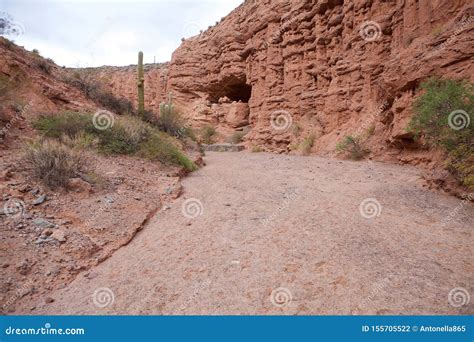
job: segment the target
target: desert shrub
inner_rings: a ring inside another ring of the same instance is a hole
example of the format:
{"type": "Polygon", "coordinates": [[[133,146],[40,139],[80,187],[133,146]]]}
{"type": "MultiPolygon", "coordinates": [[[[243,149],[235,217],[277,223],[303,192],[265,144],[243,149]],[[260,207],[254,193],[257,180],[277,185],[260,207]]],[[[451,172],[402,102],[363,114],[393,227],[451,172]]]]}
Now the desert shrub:
{"type": "Polygon", "coordinates": [[[215,127],[208,125],[206,126],[204,126],[201,130],[201,139],[202,143],[206,144],[210,144],[214,143],[214,138],[217,132],[216,131],[215,127]]]}
{"type": "Polygon", "coordinates": [[[82,172],[85,172],[86,166],[86,159],[83,153],[75,149],[72,149],[57,141],[51,140],[38,140],[26,146],[25,158],[32,171],[34,177],[38,179],[46,185],[52,188],[62,187],[66,186],[69,179],[80,176],[82,172]]]}
{"type": "Polygon", "coordinates": [[[451,112],[462,110],[468,114],[465,119],[470,121],[470,114],[474,109],[474,86],[466,82],[452,80],[434,79],[429,80],[421,85],[424,92],[414,103],[413,107],[414,115],[409,123],[408,130],[412,132],[417,136],[423,135],[424,139],[428,142],[434,144],[440,144],[449,150],[454,147],[459,143],[472,139],[474,135],[474,130],[470,124],[461,129],[454,129],[450,126],[456,125],[454,116],[450,119],[451,112]]]}
{"type": "Polygon", "coordinates": [[[91,96],[91,99],[103,107],[108,109],[118,114],[122,114],[129,115],[133,113],[133,106],[131,102],[125,98],[120,98],[109,92],[103,90],[98,86],[91,96]]]}
{"type": "Polygon", "coordinates": [[[91,73],[84,71],[76,71],[72,73],[68,73],[63,77],[63,81],[77,88],[82,92],[88,97],[91,98],[96,91],[99,86],[97,82],[93,78],[91,73]]]}
{"type": "Polygon", "coordinates": [[[263,148],[257,145],[253,145],[251,149],[251,152],[256,153],[263,152],[263,148]]]}
{"type": "Polygon", "coordinates": [[[196,167],[193,162],[188,159],[173,142],[177,142],[173,138],[135,117],[125,116],[116,117],[113,125],[104,130],[97,129],[93,123],[93,115],[85,113],[65,112],[50,116],[39,117],[32,125],[47,137],[55,139],[70,148],[93,148],[102,153],[109,154],[137,154],[144,157],[166,163],[180,165],[193,171],[196,167]]]}
{"type": "Polygon", "coordinates": [[[157,125],[160,130],[169,134],[173,136],[179,137],[185,135],[184,122],[180,113],[175,110],[161,110],[158,118],[157,119],[157,125]]]}
{"type": "Polygon", "coordinates": [[[245,133],[243,132],[236,132],[230,137],[229,141],[233,144],[238,144],[242,142],[245,135],[245,133]]]}
{"type": "Polygon", "coordinates": [[[372,136],[375,132],[375,128],[376,128],[374,124],[372,124],[367,130],[367,137],[368,137],[372,136]]]}
{"type": "Polygon", "coordinates": [[[350,136],[345,136],[345,138],[336,145],[336,150],[340,152],[347,152],[349,153],[351,158],[355,160],[358,160],[363,158],[368,151],[363,148],[361,144],[360,138],[358,138],[348,135],[350,136]]]}
{"type": "Polygon", "coordinates": [[[294,136],[298,137],[300,134],[302,130],[302,128],[299,123],[294,123],[292,126],[292,132],[294,136]]]}
{"type": "Polygon", "coordinates": [[[197,167],[185,154],[181,152],[179,148],[173,144],[169,137],[166,137],[163,133],[155,131],[151,134],[149,139],[141,145],[139,153],[141,156],[151,160],[157,160],[163,163],[168,164],[180,165],[189,171],[193,171],[197,169],[197,167]]]}
{"type": "Polygon", "coordinates": [[[93,149],[98,147],[98,139],[93,135],[89,133],[84,132],[80,132],[74,136],[70,136],[65,134],[60,137],[59,141],[70,148],[83,150],[88,149],[93,149]]]}
{"type": "Polygon", "coordinates": [[[33,48],[32,53],[39,56],[40,55],[39,50],[35,49],[34,50],[33,48]]]}
{"type": "Polygon", "coordinates": [[[48,74],[50,74],[52,69],[52,66],[48,61],[41,58],[36,62],[37,67],[45,73],[48,74]]]}
{"type": "Polygon", "coordinates": [[[103,107],[118,114],[131,114],[134,112],[132,103],[127,99],[118,97],[106,90],[104,90],[102,85],[97,81],[92,73],[86,70],[82,70],[67,74],[63,77],[63,81],[79,89],[86,96],[103,107]]]}
{"type": "Polygon", "coordinates": [[[83,132],[86,133],[94,131],[92,116],[87,114],[72,112],[63,112],[55,115],[45,116],[40,116],[37,120],[33,122],[33,127],[39,131],[45,136],[58,139],[65,135],[72,138],[83,132]]]}
{"type": "Polygon", "coordinates": [[[304,139],[300,146],[301,152],[303,155],[307,155],[310,153],[311,149],[314,145],[314,142],[316,137],[317,136],[313,133],[304,139]]]}
{"type": "Polygon", "coordinates": [[[99,138],[99,150],[104,153],[109,154],[131,154],[135,153],[140,149],[140,145],[148,139],[151,129],[143,122],[136,118],[128,117],[120,117],[113,126],[105,130],[95,130],[94,134],[99,138]]]}
{"type": "Polygon", "coordinates": [[[45,60],[44,59],[40,59],[36,64],[40,70],[47,74],[49,74],[51,73],[51,69],[53,69],[53,66],[45,60]]]}
{"type": "Polygon", "coordinates": [[[424,142],[430,145],[437,145],[442,147],[448,152],[447,167],[463,184],[473,188],[472,181],[474,177],[473,162],[474,128],[470,121],[474,108],[474,85],[465,81],[461,81],[446,79],[432,78],[421,85],[424,92],[413,104],[413,110],[414,114],[408,126],[408,130],[418,138],[422,137],[424,142]]]}
{"type": "Polygon", "coordinates": [[[472,145],[462,143],[452,150],[450,151],[448,159],[446,163],[447,169],[454,175],[459,179],[462,184],[472,190],[474,189],[474,149],[472,145]]]}

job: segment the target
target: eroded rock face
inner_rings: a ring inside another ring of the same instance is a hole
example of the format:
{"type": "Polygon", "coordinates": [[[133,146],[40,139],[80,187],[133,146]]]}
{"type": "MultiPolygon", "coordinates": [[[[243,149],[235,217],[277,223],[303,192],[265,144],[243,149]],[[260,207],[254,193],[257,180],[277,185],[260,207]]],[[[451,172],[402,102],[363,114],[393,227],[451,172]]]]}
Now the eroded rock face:
{"type": "MultiPolygon", "coordinates": [[[[364,0],[346,1],[342,0],[296,1],[263,0],[245,2],[217,25],[198,36],[186,40],[174,53],[169,68],[167,87],[186,108],[185,113],[199,121],[208,121],[222,109],[215,105],[223,97],[249,104],[249,122],[252,128],[246,139],[271,150],[288,151],[290,143],[299,141],[311,133],[317,134],[314,151],[333,151],[337,142],[346,134],[363,134],[373,126],[373,133],[368,142],[375,154],[383,154],[386,148],[400,148],[411,141],[404,128],[412,115],[410,108],[421,81],[433,75],[458,78],[473,78],[473,23],[474,8],[469,0],[364,0]],[[275,130],[271,123],[272,113],[283,111],[290,114],[288,129],[275,130]]],[[[228,110],[229,125],[235,124],[235,114],[228,110]]]]}

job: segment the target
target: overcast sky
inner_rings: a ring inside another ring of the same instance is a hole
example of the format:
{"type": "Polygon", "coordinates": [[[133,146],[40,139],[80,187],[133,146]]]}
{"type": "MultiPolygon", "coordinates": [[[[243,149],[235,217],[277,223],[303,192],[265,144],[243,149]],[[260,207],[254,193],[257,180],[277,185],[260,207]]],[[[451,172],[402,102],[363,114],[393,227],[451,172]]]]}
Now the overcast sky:
{"type": "Polygon", "coordinates": [[[10,16],[19,34],[6,36],[28,50],[37,49],[43,57],[52,58],[57,64],[72,67],[79,67],[109,65],[128,65],[137,63],[137,56],[139,49],[144,52],[146,63],[152,63],[156,55],[156,62],[170,61],[171,53],[179,46],[182,37],[188,37],[198,34],[200,29],[205,30],[237,7],[244,0],[97,0],[0,0],[0,16],[10,16]]]}

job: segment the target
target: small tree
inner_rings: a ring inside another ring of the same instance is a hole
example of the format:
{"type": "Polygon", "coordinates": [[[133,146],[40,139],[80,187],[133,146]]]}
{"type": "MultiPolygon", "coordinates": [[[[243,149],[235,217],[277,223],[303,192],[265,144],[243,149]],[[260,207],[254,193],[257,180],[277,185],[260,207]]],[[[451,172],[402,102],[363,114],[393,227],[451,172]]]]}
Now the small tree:
{"type": "Polygon", "coordinates": [[[361,143],[360,138],[355,137],[348,135],[350,136],[345,136],[345,138],[340,142],[336,145],[336,150],[340,152],[348,152],[350,155],[352,159],[357,160],[361,159],[370,151],[368,151],[362,147],[361,143]]]}
{"type": "Polygon", "coordinates": [[[414,114],[408,126],[408,130],[414,133],[416,137],[422,137],[427,144],[442,146],[448,153],[447,168],[463,183],[470,188],[474,188],[474,129],[471,123],[471,117],[474,107],[474,85],[465,81],[434,78],[425,82],[421,86],[424,92],[414,103],[413,108],[414,114]]]}

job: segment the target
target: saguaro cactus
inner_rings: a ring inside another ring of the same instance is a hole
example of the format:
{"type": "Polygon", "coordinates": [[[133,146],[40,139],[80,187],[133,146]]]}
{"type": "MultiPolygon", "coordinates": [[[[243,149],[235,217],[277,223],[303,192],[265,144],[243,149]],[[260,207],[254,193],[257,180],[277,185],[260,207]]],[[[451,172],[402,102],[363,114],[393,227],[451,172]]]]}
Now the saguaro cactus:
{"type": "Polygon", "coordinates": [[[144,103],[144,95],[145,91],[144,80],[143,57],[143,52],[140,51],[138,57],[138,78],[137,82],[138,88],[138,112],[139,116],[144,117],[144,110],[145,112],[144,103]]]}
{"type": "Polygon", "coordinates": [[[172,94],[170,91],[168,98],[168,102],[166,103],[164,102],[160,103],[160,116],[163,118],[172,116],[174,111],[174,106],[172,103],[173,99],[172,94]]]}

